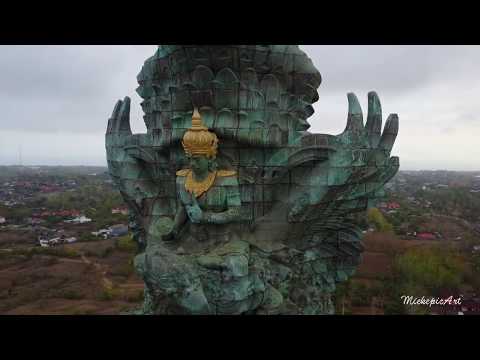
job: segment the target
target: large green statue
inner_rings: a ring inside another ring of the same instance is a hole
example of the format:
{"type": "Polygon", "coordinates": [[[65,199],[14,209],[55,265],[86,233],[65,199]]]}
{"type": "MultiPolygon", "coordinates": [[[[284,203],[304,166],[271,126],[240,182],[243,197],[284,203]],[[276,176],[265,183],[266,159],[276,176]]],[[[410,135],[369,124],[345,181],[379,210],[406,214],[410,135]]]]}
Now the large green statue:
{"type": "Polygon", "coordinates": [[[159,47],[155,55],[146,61],[138,77],[147,134],[131,134],[129,120],[130,98],[118,102],[109,121],[106,137],[107,157],[110,173],[129,207],[131,228],[140,250],[135,260],[137,270],[145,282],[145,300],[142,312],[147,314],[331,314],[334,310],[331,297],[336,285],[353,274],[361,259],[361,233],[355,221],[383,195],[383,186],[398,171],[399,161],[390,155],[398,130],[398,117],[390,114],[382,133],[382,114],[379,99],[374,92],[368,93],[368,117],[364,126],[362,111],[354,94],[348,94],[349,111],[345,131],[338,136],[309,133],[307,120],[313,113],[312,103],[317,101],[321,77],[309,58],[296,46],[276,45],[176,45],[159,47]]]}

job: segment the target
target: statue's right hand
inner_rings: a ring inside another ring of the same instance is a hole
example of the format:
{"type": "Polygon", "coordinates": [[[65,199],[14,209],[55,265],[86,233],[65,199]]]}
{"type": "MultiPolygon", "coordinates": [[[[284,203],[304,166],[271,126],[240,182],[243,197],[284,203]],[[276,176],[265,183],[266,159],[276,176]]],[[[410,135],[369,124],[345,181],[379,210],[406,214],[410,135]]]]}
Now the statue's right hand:
{"type": "Polygon", "coordinates": [[[130,98],[125,96],[124,100],[118,100],[115,106],[112,114],[108,122],[105,139],[106,145],[107,160],[110,173],[113,177],[119,180],[124,177],[122,172],[125,155],[124,145],[133,136],[130,127],[130,98]]]}
{"type": "Polygon", "coordinates": [[[114,108],[112,115],[108,121],[108,125],[105,136],[107,159],[109,171],[115,182],[121,191],[133,198],[133,185],[125,185],[139,178],[143,171],[144,165],[138,160],[144,158],[143,154],[146,152],[135,145],[144,134],[139,134],[133,135],[130,126],[130,98],[125,96],[124,100],[118,100],[114,108]]]}

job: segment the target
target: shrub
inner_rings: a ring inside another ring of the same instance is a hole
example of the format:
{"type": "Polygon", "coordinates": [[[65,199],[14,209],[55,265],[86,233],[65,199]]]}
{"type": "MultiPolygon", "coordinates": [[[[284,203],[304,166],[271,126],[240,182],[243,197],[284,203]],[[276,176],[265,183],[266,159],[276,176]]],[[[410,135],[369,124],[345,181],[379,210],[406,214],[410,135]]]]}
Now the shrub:
{"type": "Polygon", "coordinates": [[[106,248],[100,253],[100,257],[102,258],[105,258],[109,256],[114,252],[114,248],[110,246],[106,248]]]}
{"type": "Polygon", "coordinates": [[[127,295],[126,300],[131,303],[135,303],[142,302],[144,299],[144,292],[143,290],[139,290],[135,292],[135,293],[127,295]]]}
{"type": "Polygon", "coordinates": [[[352,286],[351,295],[351,299],[352,305],[357,306],[366,306],[370,304],[372,299],[371,294],[368,287],[365,284],[361,283],[353,283],[352,286]]]}
{"type": "Polygon", "coordinates": [[[65,290],[61,291],[60,296],[61,297],[65,299],[74,300],[79,300],[84,298],[84,295],[79,292],[76,290],[70,289],[65,290]]]}
{"type": "Polygon", "coordinates": [[[51,266],[59,263],[59,259],[55,257],[49,257],[45,262],[45,266],[51,266]]]}
{"type": "Polygon", "coordinates": [[[70,315],[91,315],[95,314],[95,310],[93,309],[72,309],[70,313],[67,314],[70,315]]]}
{"type": "Polygon", "coordinates": [[[99,300],[106,301],[110,301],[118,297],[119,295],[119,290],[116,288],[109,286],[104,286],[98,296],[99,300]]]}
{"type": "Polygon", "coordinates": [[[63,248],[62,251],[58,252],[60,253],[60,256],[68,257],[70,258],[79,257],[80,255],[80,254],[77,250],[70,248],[63,248]]]}
{"type": "Polygon", "coordinates": [[[85,252],[84,250],[84,255],[88,257],[94,257],[98,255],[97,253],[91,250],[86,250],[85,252]]]}
{"type": "Polygon", "coordinates": [[[119,268],[110,273],[113,275],[128,277],[134,273],[134,267],[132,263],[130,262],[127,263],[120,265],[119,268]]]}
{"type": "Polygon", "coordinates": [[[47,247],[48,248],[40,247],[34,247],[36,248],[24,249],[15,249],[12,253],[12,255],[22,255],[26,256],[30,259],[34,255],[47,255],[61,257],[65,257],[72,258],[80,256],[79,252],[74,249],[70,248],[66,248],[60,247],[55,248],[47,247]]]}
{"type": "Polygon", "coordinates": [[[127,235],[127,236],[120,237],[116,242],[116,246],[119,250],[127,252],[131,252],[133,253],[137,251],[137,246],[136,242],[134,242],[131,236],[127,235]]]}
{"type": "Polygon", "coordinates": [[[82,233],[78,238],[78,240],[83,242],[92,241],[96,241],[100,239],[101,238],[96,236],[89,233],[82,233]]]}

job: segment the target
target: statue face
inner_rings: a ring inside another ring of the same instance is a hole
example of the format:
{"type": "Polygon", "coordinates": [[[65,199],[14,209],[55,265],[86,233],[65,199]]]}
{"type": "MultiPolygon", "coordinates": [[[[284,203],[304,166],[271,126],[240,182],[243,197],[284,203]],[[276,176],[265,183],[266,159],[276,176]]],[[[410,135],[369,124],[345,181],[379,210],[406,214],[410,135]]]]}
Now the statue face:
{"type": "Polygon", "coordinates": [[[203,155],[196,155],[191,157],[190,158],[190,165],[195,174],[206,174],[208,171],[209,161],[207,157],[203,155]]]}

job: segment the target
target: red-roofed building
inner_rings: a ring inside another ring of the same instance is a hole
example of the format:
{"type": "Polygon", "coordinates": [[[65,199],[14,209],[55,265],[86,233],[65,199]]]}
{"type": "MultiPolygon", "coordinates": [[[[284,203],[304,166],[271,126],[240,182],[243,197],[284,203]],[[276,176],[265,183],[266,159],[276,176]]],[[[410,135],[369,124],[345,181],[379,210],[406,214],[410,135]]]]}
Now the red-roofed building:
{"type": "Polygon", "coordinates": [[[80,211],[76,210],[61,210],[59,211],[45,211],[39,214],[38,216],[43,217],[55,216],[58,217],[75,217],[80,216],[80,211]]]}
{"type": "Polygon", "coordinates": [[[420,232],[416,234],[416,236],[417,238],[423,240],[436,240],[436,236],[432,233],[426,232],[420,232]]]}
{"type": "Polygon", "coordinates": [[[386,206],[387,208],[391,210],[394,209],[399,209],[401,205],[396,202],[389,202],[386,206]]]}

